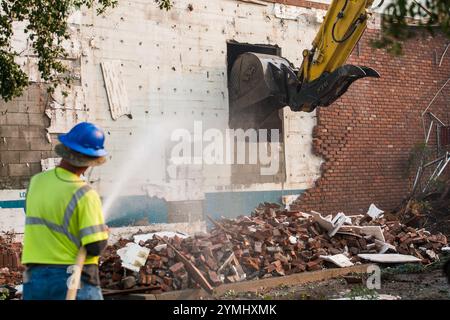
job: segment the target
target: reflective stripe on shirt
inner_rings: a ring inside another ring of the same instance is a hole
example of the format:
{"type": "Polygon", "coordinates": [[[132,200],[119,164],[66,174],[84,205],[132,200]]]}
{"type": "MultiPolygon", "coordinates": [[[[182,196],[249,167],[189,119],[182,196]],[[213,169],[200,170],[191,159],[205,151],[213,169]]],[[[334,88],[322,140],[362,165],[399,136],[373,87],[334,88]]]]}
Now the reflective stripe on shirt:
{"type": "Polygon", "coordinates": [[[82,246],[81,245],[81,239],[86,236],[92,234],[108,230],[107,229],[107,226],[104,224],[87,227],[80,230],[78,239],[76,236],[69,232],[69,224],[79,200],[88,192],[93,189],[88,185],[84,185],[78,189],[72,197],[64,212],[63,225],[59,225],[42,218],[36,217],[31,217],[27,216],[25,224],[28,225],[43,225],[53,231],[60,233],[64,235],[78,247],[82,246]]]}

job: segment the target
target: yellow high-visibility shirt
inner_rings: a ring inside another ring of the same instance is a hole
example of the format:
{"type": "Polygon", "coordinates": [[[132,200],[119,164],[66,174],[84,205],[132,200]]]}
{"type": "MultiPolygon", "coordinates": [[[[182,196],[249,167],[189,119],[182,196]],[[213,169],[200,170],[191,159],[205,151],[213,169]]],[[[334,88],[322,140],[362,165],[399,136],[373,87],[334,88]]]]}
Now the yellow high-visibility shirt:
{"type": "MultiPolygon", "coordinates": [[[[22,264],[60,264],[69,265],[74,264],[80,247],[87,244],[108,239],[108,235],[103,215],[101,201],[99,195],[82,180],[78,176],[67,170],[59,167],[38,174],[32,177],[26,196],[26,217],[22,260],[22,264]]],[[[88,257],[84,264],[98,264],[98,257],[88,257]]]]}

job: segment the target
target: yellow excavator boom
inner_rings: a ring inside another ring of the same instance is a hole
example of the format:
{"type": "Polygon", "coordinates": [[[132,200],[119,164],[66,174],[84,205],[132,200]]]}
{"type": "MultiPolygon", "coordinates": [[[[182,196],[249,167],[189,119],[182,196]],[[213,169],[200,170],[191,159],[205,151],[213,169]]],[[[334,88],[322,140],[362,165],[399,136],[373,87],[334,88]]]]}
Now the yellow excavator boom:
{"type": "Polygon", "coordinates": [[[312,60],[309,66],[309,70],[305,70],[308,81],[314,80],[318,78],[325,72],[332,72],[343,65],[347,60],[355,46],[364,32],[367,26],[367,20],[370,14],[367,9],[372,5],[373,0],[333,0],[329,8],[322,24],[312,44],[314,48],[307,53],[309,59],[309,54],[313,54],[312,60]]]}

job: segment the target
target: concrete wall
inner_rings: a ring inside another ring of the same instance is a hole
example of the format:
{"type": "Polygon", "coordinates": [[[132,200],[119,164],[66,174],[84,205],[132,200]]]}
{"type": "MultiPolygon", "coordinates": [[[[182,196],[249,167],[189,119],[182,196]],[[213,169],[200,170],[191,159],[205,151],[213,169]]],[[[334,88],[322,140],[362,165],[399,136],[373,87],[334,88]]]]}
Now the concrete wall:
{"type": "MultiPolygon", "coordinates": [[[[200,121],[203,131],[213,127],[224,132],[228,125],[227,62],[226,42],[230,40],[249,43],[276,44],[282,48],[283,55],[296,64],[301,63],[301,51],[309,45],[318,27],[315,10],[294,8],[303,19],[285,19],[276,16],[275,5],[260,6],[236,1],[199,1],[193,4],[193,11],[188,10],[189,1],[178,1],[169,13],[161,12],[152,4],[145,1],[122,2],[106,19],[87,15],[83,18],[88,26],[82,27],[83,38],[91,43],[81,60],[82,79],[87,101],[95,101],[95,105],[89,105],[89,118],[103,126],[108,132],[108,148],[112,154],[109,164],[98,169],[93,176],[101,193],[107,196],[117,193],[117,181],[127,188],[120,188],[119,195],[134,194],[147,194],[180,204],[184,201],[205,201],[205,193],[244,191],[278,191],[280,197],[284,190],[302,190],[311,186],[314,180],[318,178],[321,159],[311,153],[311,133],[316,121],[314,114],[304,114],[301,126],[292,126],[290,118],[300,120],[299,116],[286,111],[283,120],[287,123],[285,133],[289,142],[284,144],[284,151],[280,158],[283,163],[286,158],[292,163],[289,168],[300,162],[307,163],[298,175],[290,174],[283,180],[276,174],[268,178],[257,173],[258,166],[239,165],[235,166],[198,164],[174,167],[171,163],[170,155],[172,144],[168,140],[174,129],[185,128],[194,134],[195,123],[200,121]],[[124,117],[112,122],[104,87],[104,83],[99,64],[109,60],[120,60],[122,67],[121,74],[125,84],[133,119],[124,117]],[[231,179],[238,172],[240,180],[231,179]]],[[[175,210],[173,206],[169,206],[169,216],[179,222],[177,215],[188,215],[189,209],[175,210]]]]}

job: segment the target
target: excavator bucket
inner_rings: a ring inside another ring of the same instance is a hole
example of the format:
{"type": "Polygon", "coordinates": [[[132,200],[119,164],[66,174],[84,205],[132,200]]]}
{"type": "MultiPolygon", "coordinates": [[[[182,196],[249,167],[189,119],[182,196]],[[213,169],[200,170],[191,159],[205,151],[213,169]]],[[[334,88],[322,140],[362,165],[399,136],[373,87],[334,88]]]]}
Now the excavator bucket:
{"type": "Polygon", "coordinates": [[[277,56],[247,52],[238,57],[232,67],[229,82],[229,90],[230,106],[234,111],[264,105],[267,114],[289,105],[293,111],[304,111],[311,112],[318,106],[328,106],[344,94],[353,82],[364,77],[379,77],[379,73],[370,68],[350,65],[345,65],[330,73],[325,73],[314,81],[302,83],[297,77],[297,71],[287,59],[277,56]]]}
{"type": "MultiPolygon", "coordinates": [[[[261,103],[267,105],[266,101],[270,99],[270,104],[266,107],[275,110],[281,108],[287,105],[287,89],[284,83],[285,74],[284,70],[292,70],[290,63],[285,59],[278,56],[248,52],[243,54],[238,57],[232,67],[229,79],[229,91],[230,107],[236,110],[246,109],[261,103]]],[[[295,71],[292,75],[295,77],[295,71]]]]}
{"type": "Polygon", "coordinates": [[[325,73],[315,80],[307,83],[303,83],[299,90],[295,91],[293,87],[289,88],[290,92],[290,104],[289,104],[294,111],[305,111],[309,112],[313,111],[316,107],[321,106],[325,107],[330,105],[346,92],[352,83],[359,79],[367,77],[373,77],[378,78],[381,76],[374,69],[367,67],[349,65],[345,65],[340,67],[333,72],[329,73],[325,73]]]}

